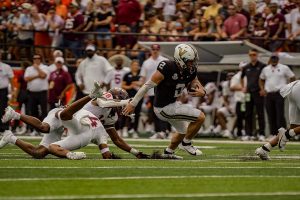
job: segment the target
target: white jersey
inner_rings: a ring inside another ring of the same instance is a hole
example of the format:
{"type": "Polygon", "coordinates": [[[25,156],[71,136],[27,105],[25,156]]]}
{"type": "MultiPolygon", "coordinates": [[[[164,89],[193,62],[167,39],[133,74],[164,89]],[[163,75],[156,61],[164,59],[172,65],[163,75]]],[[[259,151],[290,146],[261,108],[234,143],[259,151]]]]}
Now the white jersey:
{"type": "Polygon", "coordinates": [[[231,105],[229,106],[235,105],[236,103],[234,96],[234,92],[230,90],[230,82],[228,81],[224,81],[222,84],[222,96],[227,96],[229,104],[231,105]]]}
{"type": "Polygon", "coordinates": [[[108,72],[108,73],[105,77],[105,78],[103,82],[106,84],[110,84],[110,88],[114,88],[116,87],[121,88],[122,84],[123,78],[125,75],[126,74],[130,71],[128,68],[123,68],[121,69],[114,69],[108,72]]]}
{"type": "Polygon", "coordinates": [[[99,118],[103,125],[105,126],[109,126],[113,125],[117,122],[118,118],[118,117],[117,113],[112,110],[112,108],[102,108],[98,106],[93,105],[91,101],[90,100],[83,108],[83,109],[88,111],[92,113],[99,118]]]}
{"type": "Polygon", "coordinates": [[[44,122],[50,125],[50,130],[48,134],[44,134],[44,135],[40,144],[41,145],[47,148],[48,148],[50,144],[58,141],[61,140],[61,137],[64,131],[64,128],[61,121],[55,117],[55,113],[63,109],[61,108],[55,108],[50,111],[49,112],[47,116],[43,121],[44,122]]]}
{"type": "Polygon", "coordinates": [[[94,115],[90,112],[84,109],[82,109],[80,110],[74,114],[72,120],[64,121],[62,121],[62,124],[67,128],[69,133],[72,134],[79,134],[89,129],[94,129],[100,126],[102,126],[100,120],[94,115]]]}

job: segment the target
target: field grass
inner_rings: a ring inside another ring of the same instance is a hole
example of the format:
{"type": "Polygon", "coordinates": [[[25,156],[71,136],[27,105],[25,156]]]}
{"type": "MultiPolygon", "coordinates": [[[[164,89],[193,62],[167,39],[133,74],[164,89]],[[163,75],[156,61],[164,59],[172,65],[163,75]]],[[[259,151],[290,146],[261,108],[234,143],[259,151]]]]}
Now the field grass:
{"type": "MultiPolygon", "coordinates": [[[[14,146],[7,146],[0,150],[0,200],[18,199],[22,200],[47,199],[136,199],[180,199],[255,200],[262,199],[275,200],[300,199],[300,143],[289,143],[285,152],[280,152],[276,149],[271,153],[272,161],[260,161],[253,153],[256,147],[261,145],[257,143],[247,143],[229,142],[225,140],[203,140],[199,139],[194,144],[202,149],[204,156],[196,157],[188,155],[184,152],[178,150],[177,154],[183,156],[185,160],[137,160],[131,155],[118,149],[111,144],[111,150],[121,156],[123,160],[102,160],[96,146],[88,146],[81,150],[87,153],[88,159],[77,161],[59,159],[53,156],[49,156],[41,161],[33,159],[14,146]]],[[[168,140],[157,141],[143,140],[127,140],[130,144],[147,153],[151,153],[154,149],[161,150],[168,144],[168,140]]],[[[28,140],[34,143],[38,145],[38,140],[28,140]]]]}

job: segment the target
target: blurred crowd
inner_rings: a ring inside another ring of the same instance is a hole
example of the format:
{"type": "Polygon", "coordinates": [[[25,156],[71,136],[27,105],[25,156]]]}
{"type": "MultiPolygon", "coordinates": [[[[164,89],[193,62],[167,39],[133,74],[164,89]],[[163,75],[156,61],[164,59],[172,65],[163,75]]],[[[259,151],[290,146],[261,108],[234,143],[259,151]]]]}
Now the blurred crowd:
{"type": "MultiPolygon", "coordinates": [[[[300,0],[267,0],[263,1],[241,0],[232,1],[228,0],[202,0],[198,1],[186,0],[146,0],[142,1],[130,0],[80,0],[53,0],[17,1],[1,0],[0,34],[1,46],[3,50],[2,59],[21,61],[24,71],[15,76],[16,84],[12,81],[14,75],[9,66],[1,62],[0,69],[0,78],[1,116],[8,101],[7,96],[10,90],[10,104],[17,102],[16,109],[41,119],[45,117],[48,111],[61,103],[66,104],[89,93],[94,80],[102,81],[102,88],[122,87],[133,97],[142,84],[149,79],[160,62],[168,59],[160,55],[160,45],[152,45],[150,50],[143,49],[136,41],[213,41],[246,39],[273,52],[278,51],[297,51],[300,32],[300,16],[299,12],[300,0]],[[75,64],[71,67],[66,60],[75,57],[75,64]]],[[[248,140],[264,140],[267,135],[275,134],[278,128],[285,127],[284,102],[279,93],[279,88],[293,80],[295,75],[287,66],[281,64],[278,54],[271,56],[267,66],[258,60],[258,51],[250,50],[248,61],[240,64],[240,72],[228,73],[226,81],[221,83],[200,81],[206,84],[207,96],[201,100],[184,95],[177,100],[199,108],[208,116],[204,126],[200,131],[201,135],[218,136],[248,140]],[[266,133],[264,108],[266,110],[270,132],[266,133]]],[[[158,119],[152,111],[154,92],[150,91],[135,109],[135,119],[121,118],[117,126],[121,135],[139,137],[139,131],[153,133],[152,138],[165,138],[173,131],[169,124],[158,119]]],[[[24,127],[21,123],[15,122],[11,128],[15,131],[24,127]]],[[[8,124],[0,124],[0,132],[6,129],[8,124]]],[[[18,132],[32,132],[31,127],[18,132]]]]}
{"type": "Polygon", "coordinates": [[[38,0],[34,1],[26,0],[13,1],[3,0],[0,3],[1,8],[0,25],[2,46],[7,43],[7,58],[18,60],[22,57],[20,51],[23,47],[27,49],[25,59],[32,50],[32,44],[36,47],[34,51],[40,54],[48,60],[53,49],[70,49],[69,53],[64,56],[78,58],[83,55],[83,47],[88,43],[96,44],[100,54],[108,58],[116,54],[123,54],[134,59],[141,59],[144,55],[140,52],[141,48],[136,41],[209,41],[246,39],[271,51],[297,51],[299,47],[298,42],[300,32],[299,11],[300,4],[299,0],[205,0],[97,0],[38,0]]]}

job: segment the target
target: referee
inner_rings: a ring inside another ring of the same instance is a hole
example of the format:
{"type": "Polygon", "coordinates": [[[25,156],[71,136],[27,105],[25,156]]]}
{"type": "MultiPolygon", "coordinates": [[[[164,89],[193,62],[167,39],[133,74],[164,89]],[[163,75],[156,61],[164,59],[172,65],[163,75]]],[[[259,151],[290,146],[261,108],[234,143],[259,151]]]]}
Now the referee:
{"type": "Polygon", "coordinates": [[[259,82],[262,95],[265,96],[265,105],[267,113],[270,126],[270,131],[271,135],[277,134],[279,128],[286,127],[286,123],[284,115],[284,98],[280,95],[279,90],[288,83],[295,80],[295,75],[288,66],[279,63],[279,58],[277,54],[273,54],[270,58],[269,63],[261,72],[259,82]]]}
{"type": "MultiPolygon", "coordinates": [[[[7,106],[8,100],[8,90],[9,84],[10,82],[12,94],[13,92],[13,86],[12,82],[14,74],[13,76],[13,73],[12,68],[8,65],[2,62],[2,52],[0,49],[0,116],[1,118],[4,113],[4,111],[7,106]]],[[[3,124],[1,120],[0,121],[0,133],[5,132],[3,131],[8,130],[8,123],[3,124]]]]}

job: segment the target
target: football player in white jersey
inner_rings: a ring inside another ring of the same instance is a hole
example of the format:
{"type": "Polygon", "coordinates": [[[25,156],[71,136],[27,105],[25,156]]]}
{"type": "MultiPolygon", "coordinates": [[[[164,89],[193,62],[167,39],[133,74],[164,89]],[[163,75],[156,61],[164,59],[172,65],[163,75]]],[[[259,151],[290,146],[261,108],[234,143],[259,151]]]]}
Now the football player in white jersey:
{"type": "Polygon", "coordinates": [[[3,116],[2,121],[7,122],[13,119],[16,120],[20,120],[29,125],[30,125],[42,133],[45,133],[40,143],[37,147],[31,144],[16,137],[10,130],[6,130],[0,142],[0,148],[2,148],[9,143],[14,144],[34,158],[39,159],[43,158],[49,154],[48,148],[51,143],[61,140],[61,137],[65,128],[62,125],[61,121],[55,118],[55,113],[64,108],[55,108],[50,111],[45,119],[41,121],[35,117],[23,114],[19,114],[10,107],[7,107],[3,116]]]}
{"type": "Polygon", "coordinates": [[[285,128],[281,128],[278,130],[278,134],[270,141],[262,146],[256,149],[255,152],[262,160],[268,160],[270,159],[269,154],[273,147],[278,146],[281,152],[282,151],[284,150],[287,142],[296,135],[300,135],[300,80],[295,80],[297,81],[292,82],[281,88],[280,93],[283,98],[287,97],[289,102],[289,113],[290,129],[286,130],[285,128]]]}
{"type": "MultiPolygon", "coordinates": [[[[64,111],[64,113],[70,114],[70,112],[74,112],[78,107],[78,103],[82,103],[82,102],[87,101],[87,102],[93,98],[99,97],[103,94],[99,90],[99,85],[95,83],[95,87],[92,91],[89,96],[85,97],[72,105],[67,109],[60,108],[56,108],[50,111],[47,116],[42,122],[36,118],[30,116],[17,113],[12,108],[8,107],[7,108],[2,120],[6,122],[12,119],[22,120],[24,122],[32,126],[42,132],[48,134],[45,134],[39,146],[36,147],[31,144],[21,140],[14,136],[11,131],[6,131],[0,142],[0,149],[8,143],[14,144],[21,148],[21,149],[35,158],[44,158],[47,154],[51,153],[50,148],[50,144],[57,142],[61,140],[61,136],[64,130],[63,122],[59,119],[56,116],[58,112],[64,111]]],[[[70,159],[81,159],[85,157],[85,154],[82,152],[69,152],[64,156],[70,159]]],[[[72,150],[75,148],[69,145],[68,150],[72,150]]]]}
{"type": "MultiPolygon", "coordinates": [[[[118,120],[118,116],[120,116],[122,111],[122,106],[125,106],[130,100],[127,92],[120,88],[112,88],[106,93],[104,93],[102,97],[95,100],[91,101],[84,106],[83,109],[88,111],[92,113],[100,119],[106,131],[113,142],[116,146],[123,150],[132,154],[138,158],[141,159],[149,158],[150,156],[141,152],[127,144],[118,134],[115,128],[115,125],[118,120]],[[114,100],[116,101],[109,101],[114,100]]],[[[104,143],[108,140],[104,140],[100,148],[101,152],[108,148],[107,144],[104,143]]]]}

